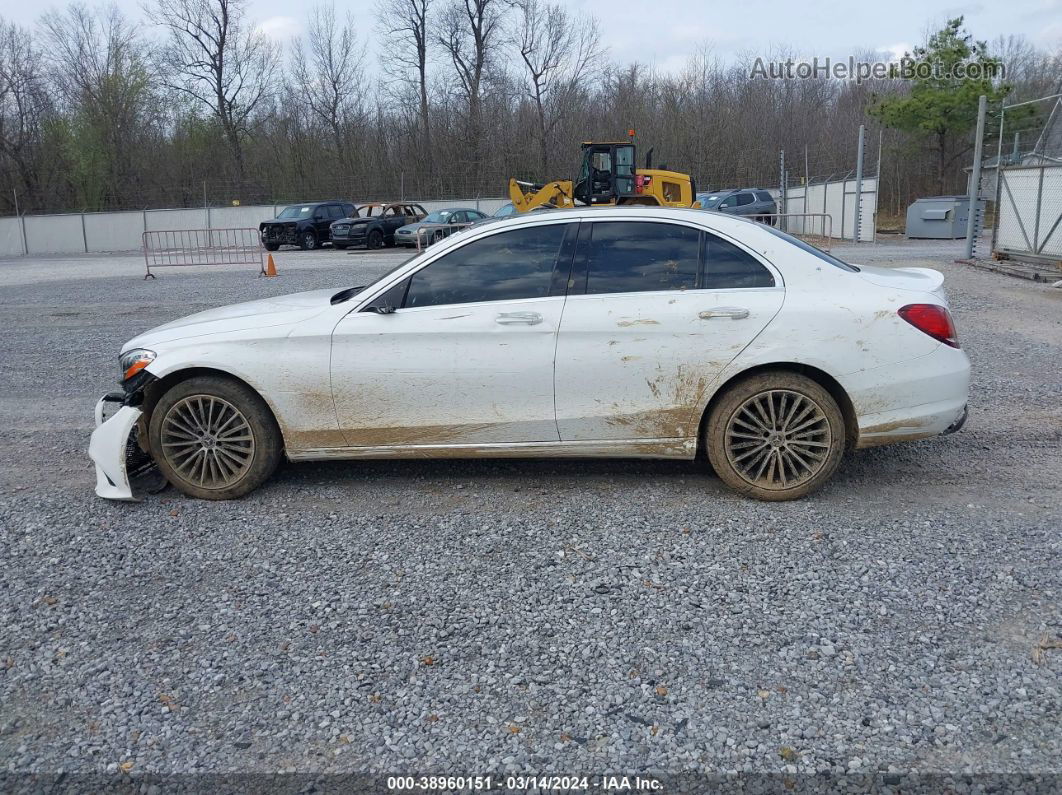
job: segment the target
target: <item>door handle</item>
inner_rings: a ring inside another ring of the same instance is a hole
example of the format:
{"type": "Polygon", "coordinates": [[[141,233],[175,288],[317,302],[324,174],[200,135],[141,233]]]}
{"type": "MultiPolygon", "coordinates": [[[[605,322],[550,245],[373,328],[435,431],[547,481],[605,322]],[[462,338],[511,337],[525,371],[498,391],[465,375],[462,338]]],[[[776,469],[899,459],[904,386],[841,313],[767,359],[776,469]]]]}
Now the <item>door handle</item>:
{"type": "Polygon", "coordinates": [[[726,318],[735,319],[744,319],[749,317],[750,313],[747,308],[735,307],[714,307],[714,308],[700,312],[698,317],[701,319],[726,318]]]}
{"type": "Polygon", "coordinates": [[[536,312],[514,312],[510,313],[499,313],[496,317],[496,323],[504,325],[533,325],[541,323],[543,319],[542,315],[536,312]]]}

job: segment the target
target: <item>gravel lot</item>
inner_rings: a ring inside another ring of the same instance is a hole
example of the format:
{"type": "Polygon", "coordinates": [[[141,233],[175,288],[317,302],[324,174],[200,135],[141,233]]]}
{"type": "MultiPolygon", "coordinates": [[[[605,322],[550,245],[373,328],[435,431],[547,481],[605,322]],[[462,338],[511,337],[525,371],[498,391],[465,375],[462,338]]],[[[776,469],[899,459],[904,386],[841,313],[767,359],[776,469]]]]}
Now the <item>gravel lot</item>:
{"type": "Polygon", "coordinates": [[[97,500],[86,449],[95,398],[115,386],[117,348],[143,329],[207,307],[297,290],[358,284],[402,261],[401,253],[280,252],[277,279],[256,279],[249,270],[168,269],[145,283],[137,256],[0,260],[0,314],[5,332],[0,399],[0,544],[0,771],[132,773],[276,771],[444,773],[702,771],[1031,774],[1059,784],[1062,649],[1048,649],[1062,634],[1062,291],[952,264],[958,244],[895,242],[838,251],[852,260],[943,269],[962,341],[975,366],[970,422],[955,436],[854,453],[825,491],[799,503],[763,504],[735,498],[701,465],[667,462],[368,462],[286,465],[268,485],[237,504],[190,501],[171,490],[136,505],[97,500]]]}

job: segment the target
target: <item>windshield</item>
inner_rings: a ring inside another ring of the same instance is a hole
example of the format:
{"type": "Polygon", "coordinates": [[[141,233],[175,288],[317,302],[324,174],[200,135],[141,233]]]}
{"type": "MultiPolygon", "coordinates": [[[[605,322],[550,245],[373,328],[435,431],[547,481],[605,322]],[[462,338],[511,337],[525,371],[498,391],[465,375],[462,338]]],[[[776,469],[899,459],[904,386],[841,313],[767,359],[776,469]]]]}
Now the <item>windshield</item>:
{"type": "Polygon", "coordinates": [[[725,197],[724,195],[716,194],[711,194],[709,195],[702,195],[700,198],[702,209],[710,209],[719,205],[725,197]]]}
{"type": "Polygon", "coordinates": [[[294,205],[285,208],[277,217],[280,219],[292,219],[308,217],[312,212],[312,206],[306,205],[294,205]]]}
{"type": "Polygon", "coordinates": [[[423,219],[423,222],[428,223],[446,223],[453,214],[452,211],[446,210],[439,211],[436,211],[429,214],[423,219]]]}
{"type": "Polygon", "coordinates": [[[802,250],[815,256],[821,260],[837,268],[851,272],[858,272],[859,268],[843,261],[820,249],[796,237],[781,231],[769,225],[763,225],[763,228],[780,238],[789,242],[802,250]]]}

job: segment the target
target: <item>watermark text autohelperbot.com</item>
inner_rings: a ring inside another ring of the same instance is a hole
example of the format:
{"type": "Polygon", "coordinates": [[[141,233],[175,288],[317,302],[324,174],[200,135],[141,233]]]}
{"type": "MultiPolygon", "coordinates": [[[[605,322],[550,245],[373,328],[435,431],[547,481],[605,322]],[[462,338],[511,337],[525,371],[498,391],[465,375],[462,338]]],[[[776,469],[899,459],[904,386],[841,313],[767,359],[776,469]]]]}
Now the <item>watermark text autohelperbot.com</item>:
{"type": "Polygon", "coordinates": [[[933,61],[906,56],[894,61],[871,61],[857,60],[853,55],[845,59],[820,58],[816,56],[808,60],[787,59],[783,61],[771,61],[758,56],[750,69],[749,76],[754,79],[785,80],[802,80],[832,78],[842,80],[853,80],[858,84],[868,80],[899,79],[953,79],[988,80],[1005,79],[1006,67],[1000,62],[964,62],[948,65],[933,61]]]}

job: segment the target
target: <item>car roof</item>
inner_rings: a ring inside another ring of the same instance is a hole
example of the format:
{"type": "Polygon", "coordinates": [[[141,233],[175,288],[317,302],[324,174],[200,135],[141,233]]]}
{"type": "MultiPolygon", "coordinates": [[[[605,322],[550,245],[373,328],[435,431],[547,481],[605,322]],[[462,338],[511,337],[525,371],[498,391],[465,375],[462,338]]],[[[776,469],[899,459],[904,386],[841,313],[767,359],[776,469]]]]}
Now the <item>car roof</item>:
{"type": "Polygon", "coordinates": [[[745,188],[738,188],[724,189],[709,191],[702,191],[697,194],[698,196],[709,195],[723,195],[741,192],[747,192],[764,191],[769,189],[763,188],[743,187],[745,188]]]}

